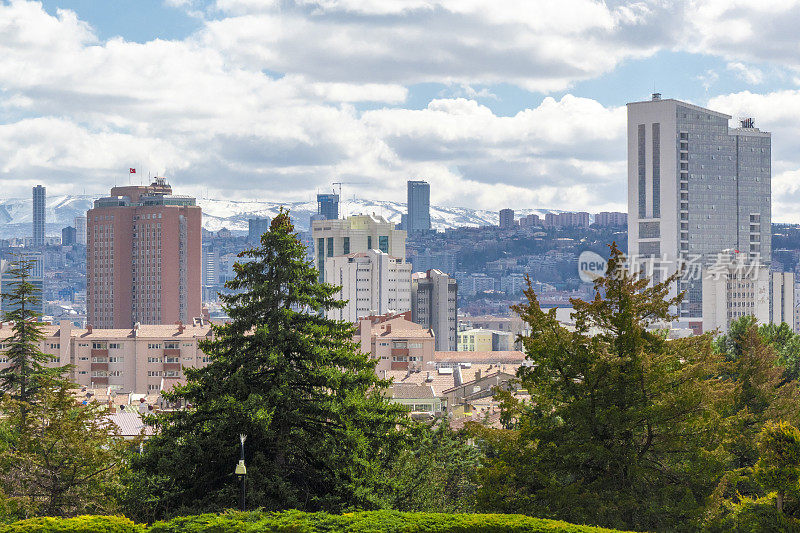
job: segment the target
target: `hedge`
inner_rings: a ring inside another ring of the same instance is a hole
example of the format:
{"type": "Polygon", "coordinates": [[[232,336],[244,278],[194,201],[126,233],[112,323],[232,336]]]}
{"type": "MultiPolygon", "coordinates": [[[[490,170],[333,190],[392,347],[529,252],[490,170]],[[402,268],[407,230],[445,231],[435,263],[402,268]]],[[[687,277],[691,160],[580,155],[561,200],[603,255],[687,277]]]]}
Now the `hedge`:
{"type": "Polygon", "coordinates": [[[564,522],[534,518],[521,515],[483,514],[404,513],[393,511],[358,512],[341,515],[333,515],[325,513],[306,513],[298,511],[287,511],[279,513],[247,513],[231,512],[220,515],[210,514],[175,518],[169,521],[154,523],[148,533],[332,533],[336,532],[357,533],[412,533],[419,532],[442,533],[504,533],[508,532],[541,533],[612,533],[609,529],[575,525],[564,522]]]}
{"type": "Polygon", "coordinates": [[[254,512],[246,513],[232,511],[222,514],[208,514],[178,517],[171,520],[158,522],[149,527],[138,525],[123,517],[103,516],[84,516],[73,518],[36,518],[0,526],[0,533],[242,533],[414,533],[418,532],[435,533],[604,533],[611,533],[616,530],[569,524],[565,522],[534,518],[521,515],[481,514],[404,513],[393,511],[358,512],[341,515],[287,511],[276,513],[254,512]]]}
{"type": "Polygon", "coordinates": [[[20,521],[10,524],[0,524],[0,533],[112,533],[145,533],[148,529],[144,526],[135,524],[130,520],[124,517],[110,516],[80,516],[72,518],[39,517],[20,521]]]}

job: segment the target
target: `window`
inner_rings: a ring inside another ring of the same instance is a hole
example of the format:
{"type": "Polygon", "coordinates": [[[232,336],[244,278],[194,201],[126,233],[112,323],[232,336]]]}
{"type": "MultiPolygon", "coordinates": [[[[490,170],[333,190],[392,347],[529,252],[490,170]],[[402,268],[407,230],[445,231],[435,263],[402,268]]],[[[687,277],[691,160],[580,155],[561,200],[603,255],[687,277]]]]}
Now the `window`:
{"type": "Polygon", "coordinates": [[[327,237],[327,256],[331,258],[334,254],[334,241],[333,237],[329,237],[328,239],[327,237]]]}
{"type": "Polygon", "coordinates": [[[389,253],[389,240],[388,236],[379,236],[379,250],[384,253],[389,253]]]}
{"type": "Polygon", "coordinates": [[[109,343],[109,349],[121,349],[121,343],[109,343]]]}
{"type": "Polygon", "coordinates": [[[161,343],[148,343],[148,349],[161,349],[162,347],[161,343]]]}
{"type": "Polygon", "coordinates": [[[348,237],[343,237],[343,254],[347,256],[350,252],[350,238],[348,237]]]}
{"type": "Polygon", "coordinates": [[[107,344],[104,342],[92,342],[92,349],[107,349],[107,344]]]}
{"type": "Polygon", "coordinates": [[[367,249],[370,250],[372,249],[372,238],[373,237],[369,236],[367,238],[367,249]]]}
{"type": "Polygon", "coordinates": [[[179,342],[175,341],[165,341],[164,344],[164,348],[167,349],[179,349],[179,342]]]}

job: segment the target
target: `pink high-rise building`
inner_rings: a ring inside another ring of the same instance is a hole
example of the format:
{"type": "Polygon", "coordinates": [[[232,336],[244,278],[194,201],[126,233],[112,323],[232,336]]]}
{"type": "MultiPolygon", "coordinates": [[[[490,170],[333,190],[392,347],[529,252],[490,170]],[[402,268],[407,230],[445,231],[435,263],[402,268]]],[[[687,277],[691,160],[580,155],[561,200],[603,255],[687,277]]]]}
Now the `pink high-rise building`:
{"type": "Polygon", "coordinates": [[[160,324],[188,323],[195,317],[201,316],[201,209],[193,197],[174,195],[165,178],[156,178],[149,186],[124,186],[112,188],[110,196],[95,201],[94,208],[87,211],[87,323],[96,328],[131,328],[135,323],[160,324]]]}

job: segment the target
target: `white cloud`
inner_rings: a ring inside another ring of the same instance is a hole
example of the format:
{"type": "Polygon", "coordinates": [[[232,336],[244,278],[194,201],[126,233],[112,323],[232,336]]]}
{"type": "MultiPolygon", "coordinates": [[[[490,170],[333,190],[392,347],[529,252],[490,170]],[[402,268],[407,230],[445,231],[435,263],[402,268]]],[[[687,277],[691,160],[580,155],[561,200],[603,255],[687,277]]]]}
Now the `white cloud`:
{"type": "Polygon", "coordinates": [[[740,62],[732,62],[727,64],[727,69],[733,71],[739,78],[752,85],[757,85],[764,82],[764,74],[760,69],[750,66],[748,66],[740,62]]]}

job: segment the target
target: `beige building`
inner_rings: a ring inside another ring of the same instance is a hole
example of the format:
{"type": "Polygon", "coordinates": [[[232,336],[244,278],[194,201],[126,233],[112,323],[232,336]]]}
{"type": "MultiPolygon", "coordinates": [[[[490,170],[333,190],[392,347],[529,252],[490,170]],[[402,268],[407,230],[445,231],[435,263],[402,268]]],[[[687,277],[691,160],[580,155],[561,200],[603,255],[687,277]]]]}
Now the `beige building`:
{"type": "Polygon", "coordinates": [[[435,348],[435,336],[432,330],[410,321],[410,312],[396,315],[376,316],[366,317],[359,321],[358,331],[354,339],[360,346],[362,353],[370,354],[373,358],[379,360],[375,370],[378,377],[385,378],[388,371],[418,371],[433,367],[435,348]]]}
{"type": "Polygon", "coordinates": [[[458,351],[476,351],[480,352],[487,351],[508,351],[514,348],[515,337],[512,333],[485,329],[471,329],[465,331],[459,332],[458,351]]]}
{"type": "Polygon", "coordinates": [[[727,333],[730,322],[744,316],[753,316],[760,324],[781,323],[794,324],[794,273],[770,272],[768,266],[750,261],[746,254],[727,251],[718,254],[717,259],[703,274],[702,282],[703,298],[703,332],[718,330],[722,333],[727,333]]]}
{"type": "MultiPolygon", "coordinates": [[[[188,367],[203,367],[209,360],[198,347],[198,342],[211,336],[210,324],[197,320],[191,325],[138,325],[130,329],[99,329],[90,327],[83,329],[73,327],[71,322],[66,320],[57,325],[47,325],[43,327],[45,336],[40,349],[51,357],[50,366],[73,365],[69,378],[82,387],[101,388],[141,394],[156,393],[185,381],[183,370],[188,367]]],[[[0,342],[0,370],[8,366],[8,357],[3,353],[7,346],[0,342]]],[[[0,329],[0,339],[5,339],[11,333],[9,324],[1,324],[0,329]]]]}
{"type": "Polygon", "coordinates": [[[346,255],[330,257],[325,260],[326,281],[341,288],[335,297],[348,302],[342,309],[332,309],[327,312],[329,318],[354,322],[366,316],[393,313],[400,313],[411,310],[411,265],[402,258],[394,257],[381,251],[371,249],[364,252],[353,253],[346,255]]]}
{"type": "Polygon", "coordinates": [[[431,269],[425,272],[412,273],[411,302],[412,320],[417,323],[430,328],[436,333],[436,350],[452,351],[457,349],[457,283],[455,279],[437,269],[431,269]]]}
{"type": "Polygon", "coordinates": [[[314,247],[314,254],[321,281],[335,283],[326,274],[326,259],[371,250],[377,250],[392,257],[406,258],[405,242],[407,232],[395,229],[395,224],[386,221],[382,216],[374,215],[354,215],[345,219],[327,220],[313,220],[311,230],[314,247]]]}

